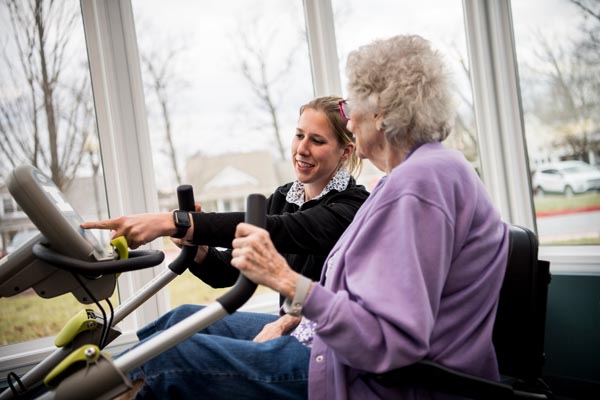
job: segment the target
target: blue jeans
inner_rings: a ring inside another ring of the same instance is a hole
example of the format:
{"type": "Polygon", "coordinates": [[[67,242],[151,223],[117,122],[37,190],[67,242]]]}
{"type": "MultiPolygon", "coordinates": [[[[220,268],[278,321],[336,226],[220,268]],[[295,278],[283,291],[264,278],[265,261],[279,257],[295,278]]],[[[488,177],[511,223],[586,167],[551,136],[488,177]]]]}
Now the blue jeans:
{"type": "MultiPolygon", "coordinates": [[[[262,343],[251,341],[262,329],[264,325],[277,319],[275,315],[254,313],[236,312],[215,323],[151,360],[131,373],[132,380],[143,378],[145,382],[135,399],[306,399],[310,348],[299,343],[294,337],[284,336],[262,343]]],[[[183,305],[171,311],[145,327],[138,332],[138,337],[142,341],[171,326],[199,310],[202,306],[183,305]]]]}

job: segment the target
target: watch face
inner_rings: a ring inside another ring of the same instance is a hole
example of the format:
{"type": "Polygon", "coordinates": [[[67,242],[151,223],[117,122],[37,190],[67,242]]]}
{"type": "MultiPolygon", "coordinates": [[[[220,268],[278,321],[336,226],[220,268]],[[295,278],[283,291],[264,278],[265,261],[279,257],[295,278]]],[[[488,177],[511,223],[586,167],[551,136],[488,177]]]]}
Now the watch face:
{"type": "Polygon", "coordinates": [[[173,237],[178,238],[183,238],[186,234],[191,225],[190,217],[189,212],[185,211],[177,210],[173,212],[173,217],[174,221],[177,231],[173,237]]]}
{"type": "Polygon", "coordinates": [[[189,227],[191,226],[189,214],[187,211],[177,211],[176,214],[176,218],[175,222],[176,226],[181,227],[189,227]]]}

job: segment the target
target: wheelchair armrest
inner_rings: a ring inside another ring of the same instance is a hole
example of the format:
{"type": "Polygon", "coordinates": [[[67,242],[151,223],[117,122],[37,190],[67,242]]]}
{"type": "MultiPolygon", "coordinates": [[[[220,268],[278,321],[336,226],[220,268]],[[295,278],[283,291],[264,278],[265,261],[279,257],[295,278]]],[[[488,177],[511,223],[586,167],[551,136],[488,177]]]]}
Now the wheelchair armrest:
{"type": "Polygon", "coordinates": [[[374,380],[385,386],[392,387],[404,383],[408,385],[420,387],[434,391],[477,399],[503,400],[510,399],[550,399],[546,393],[522,390],[507,384],[486,379],[458,371],[427,360],[422,360],[417,363],[381,374],[374,374],[374,380]]]}

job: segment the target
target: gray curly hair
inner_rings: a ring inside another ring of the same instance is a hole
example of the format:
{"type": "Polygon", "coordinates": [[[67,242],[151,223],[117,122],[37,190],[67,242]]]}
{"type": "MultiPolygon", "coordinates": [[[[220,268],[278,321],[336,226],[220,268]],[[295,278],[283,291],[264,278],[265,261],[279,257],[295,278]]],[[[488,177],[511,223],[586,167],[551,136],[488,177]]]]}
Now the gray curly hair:
{"type": "Polygon", "coordinates": [[[346,67],[350,103],[352,107],[361,108],[383,115],[383,130],[389,142],[402,147],[416,143],[443,141],[451,131],[454,117],[454,105],[450,91],[448,75],[441,56],[438,52],[432,49],[428,41],[417,35],[400,35],[384,40],[376,40],[369,44],[361,47],[349,54],[346,67]]]}

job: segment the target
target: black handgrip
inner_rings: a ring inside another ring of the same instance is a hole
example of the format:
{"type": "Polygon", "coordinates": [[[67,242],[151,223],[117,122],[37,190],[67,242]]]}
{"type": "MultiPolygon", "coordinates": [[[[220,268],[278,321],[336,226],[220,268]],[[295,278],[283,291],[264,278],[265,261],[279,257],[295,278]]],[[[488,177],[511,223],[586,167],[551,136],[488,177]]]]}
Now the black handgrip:
{"type": "Polygon", "coordinates": [[[193,188],[191,185],[182,185],[178,186],[177,190],[178,204],[180,210],[187,211],[195,211],[193,188]]]}
{"type": "MultiPolygon", "coordinates": [[[[180,275],[192,264],[197,252],[197,246],[183,246],[177,258],[171,262],[168,266],[170,270],[179,275],[180,275]]],[[[179,185],[177,189],[178,205],[180,210],[189,211],[195,211],[195,203],[193,191],[193,186],[185,184],[187,185],[179,185]]]]}
{"type": "Polygon", "coordinates": [[[97,277],[102,275],[119,273],[124,272],[142,269],[159,265],[164,259],[164,252],[155,250],[138,250],[129,252],[129,258],[125,259],[101,261],[86,261],[74,258],[58,253],[53,249],[37,242],[32,249],[32,253],[38,258],[58,268],[84,275],[92,277],[97,277]]]}
{"type": "MultiPolygon", "coordinates": [[[[253,294],[256,289],[257,285],[240,273],[234,287],[216,300],[230,314],[234,312],[246,302],[253,294]]],[[[245,222],[255,225],[262,228],[266,228],[266,198],[261,194],[250,194],[247,198],[245,222]]]]}

